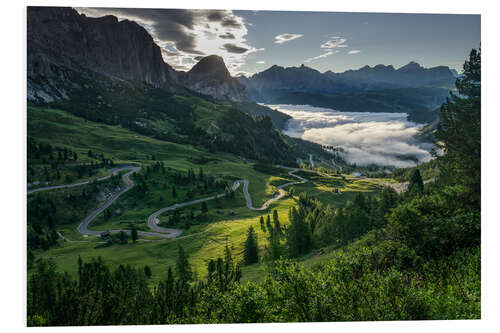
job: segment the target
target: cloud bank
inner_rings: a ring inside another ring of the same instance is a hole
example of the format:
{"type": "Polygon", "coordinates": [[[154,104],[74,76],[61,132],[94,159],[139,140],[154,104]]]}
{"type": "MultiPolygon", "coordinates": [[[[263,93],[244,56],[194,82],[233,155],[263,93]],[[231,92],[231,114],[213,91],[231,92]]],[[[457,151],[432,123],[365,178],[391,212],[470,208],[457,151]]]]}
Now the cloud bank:
{"type": "Polygon", "coordinates": [[[275,36],[275,43],[278,44],[282,44],[289,41],[299,38],[303,36],[302,34],[296,34],[284,33],[286,34],[282,34],[275,36]]]}
{"type": "Polygon", "coordinates": [[[321,144],[343,147],[346,151],[345,158],[347,162],[359,165],[366,165],[375,164],[383,166],[410,167],[416,164],[409,158],[416,158],[419,162],[428,161],[431,157],[429,152],[431,147],[417,143],[414,137],[422,126],[406,120],[406,113],[400,113],[341,112],[330,109],[314,107],[306,105],[266,105],[289,115],[294,119],[289,120],[285,134],[321,144]]]}
{"type": "Polygon", "coordinates": [[[174,68],[178,70],[188,70],[203,56],[217,54],[223,58],[230,72],[234,74],[245,62],[246,57],[251,53],[263,50],[253,47],[245,38],[248,32],[244,19],[229,10],[204,10],[170,9],[115,8],[75,8],[78,12],[90,17],[101,17],[107,15],[114,15],[121,21],[126,19],[136,22],[147,30],[161,49],[164,60],[174,68]]]}

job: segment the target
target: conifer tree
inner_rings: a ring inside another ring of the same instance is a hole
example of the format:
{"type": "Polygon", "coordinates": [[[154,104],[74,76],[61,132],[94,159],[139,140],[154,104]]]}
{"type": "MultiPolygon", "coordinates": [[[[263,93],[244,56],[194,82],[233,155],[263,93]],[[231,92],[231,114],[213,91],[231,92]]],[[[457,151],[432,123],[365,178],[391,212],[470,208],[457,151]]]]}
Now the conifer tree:
{"type": "Polygon", "coordinates": [[[412,173],[408,187],[408,192],[411,194],[415,194],[422,193],[424,189],[424,186],[423,181],[418,168],[416,168],[412,173]]]}
{"type": "Polygon", "coordinates": [[[259,262],[258,261],[258,239],[256,234],[252,226],[248,229],[247,238],[245,242],[244,253],[244,262],[247,266],[248,265],[259,262]]]}
{"type": "Polygon", "coordinates": [[[136,242],[138,238],[138,234],[137,229],[134,225],[131,229],[131,235],[132,241],[135,243],[136,242]]]}
{"type": "Polygon", "coordinates": [[[266,230],[264,223],[264,219],[263,216],[260,216],[260,226],[262,231],[265,232],[266,230]]]}

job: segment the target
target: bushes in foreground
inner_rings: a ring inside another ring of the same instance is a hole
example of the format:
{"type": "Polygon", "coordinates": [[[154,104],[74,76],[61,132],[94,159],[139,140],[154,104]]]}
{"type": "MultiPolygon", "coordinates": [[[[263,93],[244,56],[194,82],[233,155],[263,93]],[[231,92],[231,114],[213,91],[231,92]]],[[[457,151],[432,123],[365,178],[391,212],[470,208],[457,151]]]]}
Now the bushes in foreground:
{"type": "Polygon", "coordinates": [[[230,265],[231,259],[220,260],[220,272],[215,268],[206,280],[197,280],[190,283],[176,276],[170,268],[167,278],[150,287],[143,269],[137,269],[127,266],[120,266],[113,271],[99,258],[86,263],[79,262],[78,279],[73,279],[68,274],[57,272],[54,264],[46,261],[38,261],[35,270],[28,283],[28,325],[111,325],[134,324],[198,323],[326,321],[406,320],[441,319],[463,319],[480,318],[480,249],[456,252],[444,259],[429,261],[415,269],[398,270],[396,262],[381,265],[380,252],[360,248],[349,253],[339,253],[328,263],[311,270],[303,268],[300,264],[285,260],[276,262],[262,282],[239,283],[238,267],[230,265]]]}

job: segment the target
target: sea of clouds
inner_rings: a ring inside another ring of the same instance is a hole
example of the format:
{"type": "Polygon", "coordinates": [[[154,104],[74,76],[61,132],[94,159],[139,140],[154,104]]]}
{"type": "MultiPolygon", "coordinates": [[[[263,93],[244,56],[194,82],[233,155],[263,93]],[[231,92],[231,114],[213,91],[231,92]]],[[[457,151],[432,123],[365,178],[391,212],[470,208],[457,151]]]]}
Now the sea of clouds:
{"type": "Polygon", "coordinates": [[[408,167],[415,166],[415,162],[404,158],[413,155],[420,163],[431,159],[430,151],[433,146],[418,142],[414,137],[423,126],[407,120],[407,114],[403,113],[342,112],[331,109],[301,105],[281,105],[266,105],[291,116],[285,134],[321,144],[345,148],[345,158],[347,162],[359,165],[366,165],[375,164],[383,166],[408,167]]]}

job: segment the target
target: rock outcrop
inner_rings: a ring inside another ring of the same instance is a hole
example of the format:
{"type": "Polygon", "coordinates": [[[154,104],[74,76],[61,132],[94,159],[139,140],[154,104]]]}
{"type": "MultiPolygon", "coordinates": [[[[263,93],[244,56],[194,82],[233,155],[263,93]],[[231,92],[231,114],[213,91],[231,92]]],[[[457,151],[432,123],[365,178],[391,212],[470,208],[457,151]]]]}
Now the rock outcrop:
{"type": "Polygon", "coordinates": [[[199,93],[210,96],[216,99],[229,100],[237,102],[250,102],[245,86],[236,79],[231,76],[222,58],[216,55],[211,55],[201,59],[191,70],[182,76],[179,82],[184,86],[199,93]]]}

